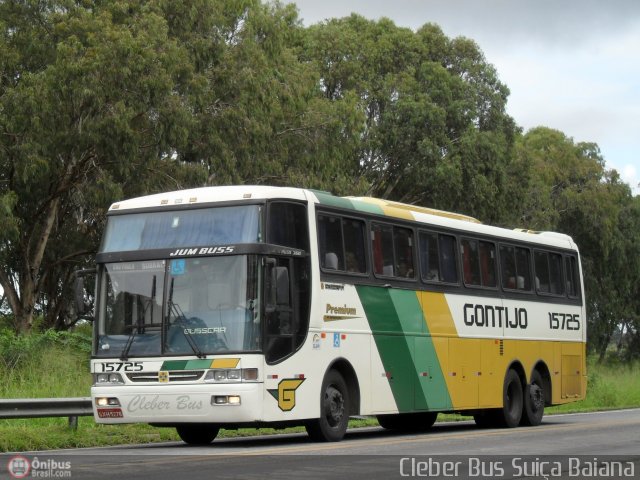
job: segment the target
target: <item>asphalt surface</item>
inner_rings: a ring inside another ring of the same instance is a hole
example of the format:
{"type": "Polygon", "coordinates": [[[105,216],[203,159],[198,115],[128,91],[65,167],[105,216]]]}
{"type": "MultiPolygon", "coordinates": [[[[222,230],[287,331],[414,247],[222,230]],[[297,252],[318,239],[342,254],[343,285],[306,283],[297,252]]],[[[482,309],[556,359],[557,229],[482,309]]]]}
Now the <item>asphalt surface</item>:
{"type": "MultiPolygon", "coordinates": [[[[107,478],[167,480],[190,479],[224,479],[228,478],[257,479],[272,478],[319,479],[442,478],[640,478],[640,409],[594,413],[546,416],[541,426],[510,429],[478,429],[473,422],[437,423],[428,434],[404,434],[391,432],[377,427],[350,430],[343,441],[338,443],[312,443],[305,434],[267,436],[216,440],[207,447],[195,447],[175,442],[169,443],[39,452],[23,452],[19,454],[30,462],[32,469],[24,478],[44,477],[51,478],[97,479],[107,478]]],[[[5,467],[17,454],[7,454],[0,457],[0,478],[13,478],[5,467]]]]}

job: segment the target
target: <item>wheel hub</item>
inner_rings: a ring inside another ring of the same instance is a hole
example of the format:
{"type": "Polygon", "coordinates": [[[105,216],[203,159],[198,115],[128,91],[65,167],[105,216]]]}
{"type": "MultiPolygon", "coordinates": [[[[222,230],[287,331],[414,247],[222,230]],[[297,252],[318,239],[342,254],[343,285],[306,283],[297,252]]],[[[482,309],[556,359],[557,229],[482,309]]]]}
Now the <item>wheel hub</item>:
{"type": "Polygon", "coordinates": [[[326,417],[330,426],[335,426],[341,423],[344,413],[344,399],[340,391],[331,386],[327,389],[325,407],[326,417]]]}

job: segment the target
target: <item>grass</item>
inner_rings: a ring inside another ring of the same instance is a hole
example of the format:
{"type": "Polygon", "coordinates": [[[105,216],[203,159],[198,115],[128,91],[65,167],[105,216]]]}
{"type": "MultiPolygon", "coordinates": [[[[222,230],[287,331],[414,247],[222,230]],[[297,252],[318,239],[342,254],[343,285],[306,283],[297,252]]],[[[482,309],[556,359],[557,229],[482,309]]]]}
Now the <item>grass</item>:
{"type": "Polygon", "coordinates": [[[587,370],[588,376],[587,394],[585,400],[549,408],[545,411],[549,413],[571,413],[636,407],[640,406],[640,362],[628,363],[622,363],[618,361],[612,360],[603,364],[598,364],[590,358],[587,370]]]}
{"type": "MultiPolygon", "coordinates": [[[[91,380],[88,358],[91,340],[87,330],[70,334],[48,333],[40,335],[18,337],[6,331],[0,331],[0,398],[77,397],[89,397],[91,380]]],[[[0,420],[0,452],[40,450],[168,441],[180,440],[173,428],[156,428],[141,424],[125,425],[98,425],[89,417],[80,417],[77,430],[70,429],[65,418],[0,420]]],[[[587,397],[582,401],[546,409],[548,414],[591,411],[640,406],[640,362],[629,364],[614,362],[600,364],[590,361],[587,397]]],[[[219,437],[251,436],[284,432],[289,433],[304,432],[303,427],[282,430],[257,429],[222,430],[219,437]]],[[[374,418],[352,419],[349,427],[371,426],[378,425],[374,418]]],[[[469,419],[459,415],[439,415],[439,421],[451,421],[469,419]]]]}

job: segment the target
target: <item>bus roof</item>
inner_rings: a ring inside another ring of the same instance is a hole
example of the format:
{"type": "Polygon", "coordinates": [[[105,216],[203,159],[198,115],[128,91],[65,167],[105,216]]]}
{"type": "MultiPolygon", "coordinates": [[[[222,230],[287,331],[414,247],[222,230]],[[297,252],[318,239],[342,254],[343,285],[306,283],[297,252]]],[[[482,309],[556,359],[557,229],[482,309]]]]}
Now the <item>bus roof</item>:
{"type": "Polygon", "coordinates": [[[520,229],[509,229],[481,224],[479,220],[466,215],[370,197],[339,197],[327,192],[289,187],[243,185],[239,186],[227,186],[205,187],[161,193],[139,197],[114,203],[109,209],[110,213],[128,210],[156,208],[224,202],[243,201],[254,199],[288,199],[308,201],[319,204],[394,218],[404,219],[446,228],[527,242],[556,246],[561,248],[578,249],[571,237],[565,234],[554,232],[542,232],[520,229]]]}

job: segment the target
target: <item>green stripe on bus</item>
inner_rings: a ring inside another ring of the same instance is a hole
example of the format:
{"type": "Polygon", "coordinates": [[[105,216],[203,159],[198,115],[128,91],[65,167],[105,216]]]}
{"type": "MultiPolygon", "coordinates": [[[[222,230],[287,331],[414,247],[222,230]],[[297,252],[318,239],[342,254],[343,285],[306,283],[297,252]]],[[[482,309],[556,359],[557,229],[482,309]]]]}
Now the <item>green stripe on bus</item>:
{"type": "Polygon", "coordinates": [[[452,409],[452,404],[444,376],[432,338],[429,334],[428,327],[416,292],[407,290],[391,289],[389,293],[399,317],[404,333],[408,335],[407,342],[413,340],[412,358],[417,374],[415,385],[416,392],[414,409],[452,409]]]}
{"type": "Polygon", "coordinates": [[[164,361],[160,369],[164,371],[187,370],[203,369],[207,369],[211,367],[212,361],[211,359],[198,359],[196,360],[180,360],[164,361]]]}
{"type": "Polygon", "coordinates": [[[185,370],[200,369],[206,369],[210,368],[212,364],[212,360],[210,359],[200,359],[196,360],[189,360],[186,365],[185,370]]]}
{"type": "Polygon", "coordinates": [[[368,213],[384,215],[383,209],[377,205],[372,204],[356,200],[351,200],[353,205],[356,210],[368,213]]]}
{"type": "Polygon", "coordinates": [[[314,190],[312,190],[322,205],[326,205],[341,208],[353,210],[382,215],[384,214],[382,208],[376,205],[356,200],[352,200],[347,198],[335,196],[326,192],[314,190]]]}
{"type": "Polygon", "coordinates": [[[171,361],[164,361],[160,369],[161,371],[178,370],[184,370],[188,362],[187,360],[175,360],[171,361]]]}
{"type": "Polygon", "coordinates": [[[330,193],[314,190],[312,190],[320,202],[321,204],[331,206],[348,209],[355,209],[351,201],[347,199],[329,194],[330,193]]]}
{"type": "Polygon", "coordinates": [[[399,413],[427,409],[436,410],[448,410],[452,408],[452,403],[432,338],[429,334],[418,297],[415,291],[362,286],[356,288],[365,310],[374,338],[386,372],[391,376],[389,381],[399,413]]]}
{"type": "Polygon", "coordinates": [[[421,391],[416,391],[415,387],[417,375],[413,358],[413,337],[404,335],[402,324],[388,288],[358,286],[357,290],[366,313],[382,363],[389,378],[389,382],[399,412],[409,412],[415,409],[415,403],[414,395],[419,394],[417,403],[422,404],[426,402],[421,391]]]}

